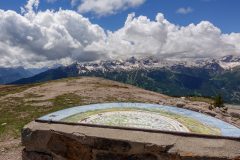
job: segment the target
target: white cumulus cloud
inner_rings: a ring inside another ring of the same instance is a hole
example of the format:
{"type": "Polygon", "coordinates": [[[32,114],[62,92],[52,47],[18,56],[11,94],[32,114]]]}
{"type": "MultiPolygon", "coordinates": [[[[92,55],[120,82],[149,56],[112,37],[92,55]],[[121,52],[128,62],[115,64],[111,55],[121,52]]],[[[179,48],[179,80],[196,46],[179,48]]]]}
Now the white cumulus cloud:
{"type": "MultiPolygon", "coordinates": [[[[183,58],[187,57],[194,58],[218,57],[232,54],[235,55],[240,55],[240,33],[223,34],[221,30],[208,21],[203,21],[197,24],[190,24],[187,26],[179,26],[167,21],[162,13],[157,14],[155,20],[151,20],[145,16],[137,16],[133,13],[129,14],[122,28],[116,31],[106,31],[98,25],[92,23],[80,14],[74,11],[68,10],[51,11],[49,10],[36,12],[30,7],[25,7],[29,9],[23,14],[19,14],[14,11],[8,11],[0,10],[0,67],[14,67],[18,66],[31,67],[35,67],[50,66],[56,64],[69,64],[78,61],[91,61],[114,58],[126,58],[132,56],[140,57],[153,55],[165,58],[183,58]]],[[[34,1],[33,5],[37,8],[38,4],[34,1]]]]}
{"type": "Polygon", "coordinates": [[[38,9],[38,8],[40,1],[41,0],[28,0],[26,5],[23,7],[25,8],[21,7],[21,10],[24,14],[24,12],[33,12],[34,9],[38,9]]]}
{"type": "Polygon", "coordinates": [[[99,55],[95,53],[85,52],[84,48],[92,43],[105,38],[105,34],[103,29],[97,25],[93,24],[86,18],[73,11],[65,10],[61,10],[57,12],[50,11],[40,12],[29,17],[28,14],[22,16],[13,11],[6,11],[0,10],[0,26],[1,30],[0,35],[0,48],[1,66],[34,65],[39,63],[37,62],[46,62],[57,61],[62,59],[71,57],[72,59],[87,60],[97,60],[99,55]]]}
{"type": "Polygon", "coordinates": [[[139,6],[145,2],[145,0],[82,0],[79,6],[78,7],[78,11],[81,13],[85,13],[90,12],[95,14],[99,16],[103,16],[116,13],[117,12],[121,10],[125,10],[126,9],[135,7],[139,6]]]}
{"type": "Polygon", "coordinates": [[[164,57],[195,58],[218,57],[231,54],[240,55],[239,43],[240,34],[222,34],[220,29],[216,27],[208,21],[203,21],[198,24],[191,24],[184,27],[173,24],[168,21],[164,18],[163,14],[159,13],[154,21],[152,21],[145,16],[141,16],[137,17],[133,14],[129,14],[124,26],[117,31],[113,32],[108,32],[107,39],[99,41],[88,46],[87,45],[87,50],[92,51],[96,51],[106,53],[113,58],[119,57],[134,56],[148,56],[150,55],[164,57]]]}

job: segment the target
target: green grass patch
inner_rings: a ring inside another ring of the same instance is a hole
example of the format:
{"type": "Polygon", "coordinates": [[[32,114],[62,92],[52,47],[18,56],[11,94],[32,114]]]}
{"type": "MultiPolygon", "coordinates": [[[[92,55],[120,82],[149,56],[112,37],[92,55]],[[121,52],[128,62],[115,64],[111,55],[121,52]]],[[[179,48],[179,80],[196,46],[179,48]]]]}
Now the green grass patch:
{"type": "Polygon", "coordinates": [[[211,104],[215,101],[211,98],[205,97],[201,97],[195,96],[193,97],[185,97],[189,100],[192,101],[205,102],[211,104]]]}
{"type": "MultiPolygon", "coordinates": [[[[81,105],[90,104],[89,97],[80,96],[74,93],[63,94],[52,99],[46,100],[37,100],[43,96],[38,94],[33,93],[29,93],[24,95],[24,97],[15,97],[3,98],[0,101],[0,141],[2,141],[11,138],[18,138],[24,125],[42,116],[53,112],[72,107],[81,105]],[[50,103],[52,105],[46,105],[46,102],[50,103]]],[[[1,86],[0,91],[0,98],[9,94],[19,93],[24,91],[32,87],[39,85],[43,83],[38,83],[36,84],[25,85],[13,86],[1,86]]],[[[118,101],[118,97],[109,97],[103,102],[113,102],[118,101]]],[[[70,81],[75,78],[70,78],[66,79],[59,80],[56,82],[66,81],[70,81]]],[[[100,99],[90,103],[97,103],[102,102],[102,99],[100,99]]],[[[131,99],[131,101],[135,102],[138,100],[131,99]]],[[[124,100],[123,98],[122,102],[126,101],[127,103],[128,99],[124,100]]]]}
{"type": "Polygon", "coordinates": [[[0,97],[5,96],[9,94],[13,94],[17,93],[22,92],[32,87],[40,85],[39,83],[35,83],[37,84],[22,85],[16,85],[18,86],[14,85],[6,85],[1,87],[0,90],[0,97]]]}
{"type": "Polygon", "coordinates": [[[57,107],[65,107],[63,108],[74,106],[83,104],[83,99],[86,98],[73,93],[67,93],[69,94],[65,94],[58,96],[55,98],[50,101],[52,101],[54,106],[57,107]]]}
{"type": "Polygon", "coordinates": [[[70,94],[65,94],[58,96],[55,98],[50,100],[44,101],[38,101],[36,100],[25,102],[24,99],[38,97],[38,95],[24,95],[27,96],[23,98],[21,97],[15,97],[7,98],[1,101],[0,108],[0,141],[1,141],[10,137],[18,138],[19,137],[21,132],[20,132],[23,127],[23,126],[39,117],[40,117],[49,113],[71,107],[84,104],[85,103],[81,100],[84,98],[73,93],[70,94]],[[52,106],[37,106],[33,104],[35,103],[44,102],[48,102],[46,101],[52,102],[52,106]]]}

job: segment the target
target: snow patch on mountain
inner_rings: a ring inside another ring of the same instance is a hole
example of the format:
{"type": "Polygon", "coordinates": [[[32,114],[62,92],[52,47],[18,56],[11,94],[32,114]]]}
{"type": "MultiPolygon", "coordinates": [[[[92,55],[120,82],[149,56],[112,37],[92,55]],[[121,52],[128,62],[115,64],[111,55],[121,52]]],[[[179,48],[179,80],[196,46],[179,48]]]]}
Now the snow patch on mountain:
{"type": "Polygon", "coordinates": [[[240,56],[227,56],[217,59],[165,59],[153,57],[141,58],[137,58],[133,57],[123,60],[122,59],[116,60],[97,61],[95,62],[86,62],[82,63],[80,62],[76,63],[78,69],[80,74],[88,72],[99,71],[103,72],[116,71],[128,71],[140,69],[152,69],[165,68],[169,68],[171,69],[173,67],[182,66],[191,68],[195,67],[196,68],[203,68],[215,70],[220,70],[218,69],[227,70],[232,69],[235,67],[240,66],[240,56]]]}

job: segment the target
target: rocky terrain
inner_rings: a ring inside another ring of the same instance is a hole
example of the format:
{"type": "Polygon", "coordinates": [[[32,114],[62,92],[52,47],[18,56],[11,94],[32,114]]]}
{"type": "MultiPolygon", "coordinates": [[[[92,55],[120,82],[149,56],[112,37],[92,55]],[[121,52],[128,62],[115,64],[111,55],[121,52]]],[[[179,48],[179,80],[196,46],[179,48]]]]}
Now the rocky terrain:
{"type": "Polygon", "coordinates": [[[218,118],[240,127],[240,115],[238,109],[228,109],[230,110],[216,108],[211,110],[211,100],[202,98],[192,97],[188,98],[182,97],[180,98],[172,97],[138,88],[133,86],[113,81],[100,78],[80,77],[78,78],[71,78],[28,85],[12,86],[1,86],[0,95],[0,151],[0,157],[4,157],[6,159],[12,159],[16,160],[20,155],[21,147],[19,138],[20,134],[20,131],[24,125],[36,118],[51,112],[74,106],[88,104],[106,102],[138,102],[153,103],[177,106],[178,107],[185,108],[210,115],[218,118]]]}

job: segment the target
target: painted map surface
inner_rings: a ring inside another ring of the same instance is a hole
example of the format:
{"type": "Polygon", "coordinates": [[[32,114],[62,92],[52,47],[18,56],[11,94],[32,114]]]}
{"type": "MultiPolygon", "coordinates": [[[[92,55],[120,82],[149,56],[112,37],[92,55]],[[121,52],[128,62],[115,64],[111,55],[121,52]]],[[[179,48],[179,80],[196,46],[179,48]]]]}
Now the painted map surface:
{"type": "Polygon", "coordinates": [[[102,104],[95,104],[75,107],[52,113],[38,119],[49,121],[49,120],[54,121],[90,124],[123,127],[127,127],[145,129],[149,129],[165,131],[192,133],[211,135],[215,135],[235,137],[240,137],[240,129],[232,125],[210,116],[196,112],[180,108],[168,106],[159,105],[155,104],[133,103],[106,103],[102,104]]]}

